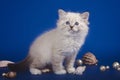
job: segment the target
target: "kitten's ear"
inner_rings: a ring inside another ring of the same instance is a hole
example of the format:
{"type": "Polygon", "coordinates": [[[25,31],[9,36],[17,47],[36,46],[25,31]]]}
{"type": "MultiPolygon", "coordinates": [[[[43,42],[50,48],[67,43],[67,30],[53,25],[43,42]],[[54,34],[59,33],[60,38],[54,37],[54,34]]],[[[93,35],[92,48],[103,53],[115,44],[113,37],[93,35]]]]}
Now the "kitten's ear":
{"type": "Polygon", "coordinates": [[[59,17],[61,17],[67,14],[66,13],[64,10],[60,9],[58,11],[59,17]]]}
{"type": "Polygon", "coordinates": [[[87,21],[88,21],[89,17],[89,12],[85,12],[81,14],[80,14],[83,19],[87,21]]]}

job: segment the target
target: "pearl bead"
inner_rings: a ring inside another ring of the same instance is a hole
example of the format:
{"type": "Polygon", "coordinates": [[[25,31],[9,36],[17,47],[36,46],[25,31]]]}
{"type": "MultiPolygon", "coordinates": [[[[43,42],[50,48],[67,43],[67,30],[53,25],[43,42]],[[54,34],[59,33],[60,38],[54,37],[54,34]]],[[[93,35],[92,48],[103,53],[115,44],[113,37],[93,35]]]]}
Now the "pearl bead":
{"type": "Polygon", "coordinates": [[[105,71],[106,69],[106,67],[104,66],[100,66],[100,70],[102,71],[105,71]]]}
{"type": "Polygon", "coordinates": [[[79,66],[83,64],[83,61],[79,59],[78,61],[77,59],[77,65],[79,66]]]}
{"type": "Polygon", "coordinates": [[[109,69],[111,67],[107,66],[106,65],[106,69],[109,69]]]}
{"type": "Polygon", "coordinates": [[[113,68],[117,69],[119,66],[120,66],[118,62],[114,62],[113,64],[113,68]]]}

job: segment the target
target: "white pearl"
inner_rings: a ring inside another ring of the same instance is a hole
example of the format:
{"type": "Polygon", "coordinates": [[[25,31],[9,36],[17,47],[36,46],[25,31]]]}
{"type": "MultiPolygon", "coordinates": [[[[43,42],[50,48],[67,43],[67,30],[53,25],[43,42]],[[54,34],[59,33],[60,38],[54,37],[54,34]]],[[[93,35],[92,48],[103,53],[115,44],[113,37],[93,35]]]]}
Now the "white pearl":
{"type": "Polygon", "coordinates": [[[100,70],[102,71],[105,71],[106,69],[106,67],[104,66],[100,66],[100,70]]]}
{"type": "Polygon", "coordinates": [[[119,66],[120,66],[118,62],[114,62],[113,64],[113,68],[117,69],[119,66]]]}
{"type": "Polygon", "coordinates": [[[111,67],[107,66],[106,65],[106,69],[109,69],[111,67]]]}
{"type": "Polygon", "coordinates": [[[79,59],[78,61],[77,59],[77,65],[79,65],[79,66],[83,64],[83,61],[79,59]]]}

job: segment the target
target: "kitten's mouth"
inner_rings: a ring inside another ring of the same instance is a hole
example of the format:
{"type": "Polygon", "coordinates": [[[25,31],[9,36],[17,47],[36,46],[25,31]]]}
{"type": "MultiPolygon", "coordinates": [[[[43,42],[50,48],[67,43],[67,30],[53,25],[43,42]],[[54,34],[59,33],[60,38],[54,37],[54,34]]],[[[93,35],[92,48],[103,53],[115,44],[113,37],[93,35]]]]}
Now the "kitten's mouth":
{"type": "Polygon", "coordinates": [[[77,33],[81,30],[74,30],[73,28],[68,30],[70,33],[77,33]]]}

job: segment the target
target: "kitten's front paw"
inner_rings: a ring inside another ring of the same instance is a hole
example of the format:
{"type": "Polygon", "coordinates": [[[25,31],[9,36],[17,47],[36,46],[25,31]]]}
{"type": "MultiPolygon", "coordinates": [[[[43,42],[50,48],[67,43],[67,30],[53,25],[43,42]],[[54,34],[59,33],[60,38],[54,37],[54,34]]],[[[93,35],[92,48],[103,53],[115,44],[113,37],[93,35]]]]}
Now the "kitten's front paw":
{"type": "Polygon", "coordinates": [[[41,75],[42,74],[41,70],[34,68],[30,68],[30,70],[31,74],[36,75],[41,75]]]}
{"type": "Polygon", "coordinates": [[[60,70],[58,71],[53,72],[58,75],[66,74],[66,70],[60,70]]]}
{"type": "Polygon", "coordinates": [[[72,68],[68,68],[67,71],[69,73],[74,73],[75,72],[75,68],[73,66],[72,68]]]}

